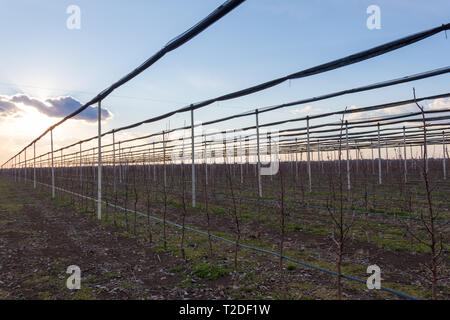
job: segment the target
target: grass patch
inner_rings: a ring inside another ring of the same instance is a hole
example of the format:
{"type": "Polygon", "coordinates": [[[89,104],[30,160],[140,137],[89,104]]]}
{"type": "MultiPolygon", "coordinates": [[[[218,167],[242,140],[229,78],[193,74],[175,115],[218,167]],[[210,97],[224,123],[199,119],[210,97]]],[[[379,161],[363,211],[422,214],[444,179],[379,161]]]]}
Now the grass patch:
{"type": "Polygon", "coordinates": [[[217,266],[212,266],[209,264],[200,264],[195,267],[195,268],[193,272],[197,277],[208,280],[215,280],[219,278],[228,274],[230,272],[225,268],[217,266]]]}

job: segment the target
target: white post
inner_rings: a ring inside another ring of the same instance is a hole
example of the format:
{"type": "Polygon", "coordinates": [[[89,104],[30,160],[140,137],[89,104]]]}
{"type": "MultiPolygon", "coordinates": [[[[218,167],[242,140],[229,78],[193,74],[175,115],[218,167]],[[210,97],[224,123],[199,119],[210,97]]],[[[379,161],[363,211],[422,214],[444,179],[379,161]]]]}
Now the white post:
{"type": "Polygon", "coordinates": [[[60,172],[61,170],[61,175],[64,180],[64,172],[63,163],[64,165],[63,149],[61,149],[60,164],[61,165],[59,165],[61,169],[60,172]]]}
{"type": "Polygon", "coordinates": [[[26,184],[27,176],[27,162],[26,151],[26,147],[24,150],[24,167],[23,165],[24,169],[24,181],[26,184]]]}
{"type": "MultiPolygon", "coordinates": [[[[82,169],[83,171],[82,166],[82,142],[80,142],[80,147],[79,145],[80,151],[79,163],[80,165],[80,188],[82,188],[82,169]]],[[[79,192],[82,193],[82,191],[79,192]]]]}
{"type": "Polygon", "coordinates": [[[309,122],[309,116],[307,116],[307,166],[309,181],[309,191],[312,192],[312,186],[311,173],[310,154],[310,141],[309,122]]]}
{"type": "MultiPolygon", "coordinates": [[[[267,135],[268,140],[268,144],[267,148],[268,152],[270,149],[269,157],[270,164],[272,161],[271,144],[271,136],[269,132],[267,135]]],[[[273,166],[270,166],[271,172],[270,178],[271,182],[273,180],[272,167],[273,166]]]]}
{"type": "Polygon", "coordinates": [[[163,130],[163,170],[164,188],[168,187],[167,186],[166,169],[166,154],[165,145],[166,147],[165,138],[165,133],[163,130]]]}
{"type": "Polygon", "coordinates": [[[45,170],[46,172],[50,172],[51,171],[50,168],[50,152],[48,152],[47,155],[47,166],[45,170]]]}
{"type": "Polygon", "coordinates": [[[381,166],[381,155],[380,138],[380,125],[379,123],[377,124],[378,130],[378,168],[379,180],[379,184],[382,184],[381,166]]]}
{"type": "Polygon", "coordinates": [[[52,197],[54,200],[55,196],[55,181],[54,166],[54,162],[53,145],[53,129],[50,130],[51,140],[51,170],[52,188],[52,197]]]}
{"type": "Polygon", "coordinates": [[[204,135],[204,153],[205,171],[205,184],[208,185],[208,160],[207,155],[208,157],[207,150],[207,146],[206,135],[204,135]]]}
{"type": "Polygon", "coordinates": [[[388,146],[387,141],[385,146],[386,156],[386,172],[388,175],[389,171],[389,161],[388,146]]]}
{"type": "Polygon", "coordinates": [[[240,176],[241,184],[243,184],[243,159],[242,152],[243,154],[242,145],[242,136],[239,137],[239,141],[240,147],[239,146],[240,162],[240,176]]]}
{"type": "MultiPolygon", "coordinates": [[[[237,146],[237,138],[235,134],[234,136],[233,143],[233,179],[236,175],[236,162],[237,146]]],[[[235,133],[236,133],[235,131],[234,135],[235,133]]]]}
{"type": "Polygon", "coordinates": [[[358,170],[360,162],[362,165],[363,160],[362,151],[361,153],[361,148],[356,142],[357,150],[357,170],[358,170]]]}
{"type": "Polygon", "coordinates": [[[34,184],[34,189],[36,189],[36,142],[34,142],[33,145],[33,155],[34,153],[33,160],[33,168],[34,184]]]}
{"type": "Polygon", "coordinates": [[[227,146],[226,141],[227,143],[227,137],[225,132],[223,139],[223,160],[225,165],[226,171],[227,169],[228,163],[227,150],[227,146]]]}
{"type": "Polygon", "coordinates": [[[348,120],[346,120],[346,155],[347,175],[347,183],[349,192],[351,190],[350,173],[350,162],[349,147],[348,130],[348,120]]]}
{"type": "Polygon", "coordinates": [[[372,174],[375,174],[374,163],[375,162],[374,158],[374,154],[372,145],[371,143],[371,147],[372,163],[372,174]]]}
{"type": "Polygon", "coordinates": [[[246,142],[245,141],[246,147],[246,172],[248,176],[249,167],[250,163],[250,141],[249,143],[250,138],[247,136],[245,140],[246,142]]]}
{"type": "Polygon", "coordinates": [[[25,171],[24,169],[24,181],[26,184],[27,180],[27,158],[26,154],[27,148],[25,148],[24,152],[24,156],[25,160],[24,167],[25,171]]]}
{"type": "Polygon", "coordinates": [[[405,126],[403,126],[403,136],[404,154],[404,182],[407,183],[407,152],[406,141],[406,137],[405,126]]]}
{"type": "Polygon", "coordinates": [[[258,109],[255,110],[256,120],[256,124],[257,144],[257,166],[258,186],[258,191],[259,197],[262,197],[262,190],[261,175],[261,171],[260,152],[260,146],[259,127],[259,122],[258,109]]]}
{"type": "Polygon", "coordinates": [[[299,139],[295,138],[296,151],[295,152],[295,180],[298,181],[298,140],[299,139]]]}
{"type": "Polygon", "coordinates": [[[195,186],[196,188],[195,177],[195,162],[194,135],[194,111],[191,104],[191,149],[192,169],[192,207],[196,207],[196,193],[195,186]]]}
{"type": "Polygon", "coordinates": [[[154,161],[153,168],[153,180],[156,181],[156,164],[155,149],[155,143],[154,141],[152,146],[153,152],[153,163],[154,161]]]}
{"type": "Polygon", "coordinates": [[[359,171],[359,148],[356,138],[355,140],[355,148],[356,146],[355,154],[356,168],[356,172],[358,175],[359,171]]]}
{"type": "Polygon", "coordinates": [[[413,171],[415,169],[414,164],[415,164],[414,160],[413,149],[412,144],[410,144],[410,152],[411,162],[411,166],[410,166],[413,171]]]}
{"type": "Polygon", "coordinates": [[[320,166],[321,171],[323,174],[324,170],[323,161],[323,156],[320,150],[320,139],[318,139],[318,158],[320,166]]]}
{"type": "Polygon", "coordinates": [[[121,147],[121,143],[119,140],[118,145],[119,161],[119,183],[122,183],[122,154],[121,147]]]}
{"type": "Polygon", "coordinates": [[[116,191],[116,159],[115,154],[116,156],[115,147],[115,132],[114,129],[112,133],[113,147],[113,188],[114,194],[116,191]]]}
{"type": "Polygon", "coordinates": [[[445,131],[442,131],[443,143],[443,175],[445,181],[446,179],[446,152],[445,135],[445,131]]]}
{"type": "Polygon", "coordinates": [[[424,143],[424,148],[422,152],[422,154],[423,156],[425,152],[427,153],[427,157],[425,163],[425,169],[428,174],[429,163],[428,162],[429,158],[428,151],[427,134],[426,130],[426,125],[425,123],[424,130],[424,137],[426,145],[424,143]]]}
{"type": "Polygon", "coordinates": [[[98,197],[97,201],[98,219],[101,220],[102,198],[102,161],[101,140],[101,101],[99,101],[98,104],[98,197]]]}
{"type": "Polygon", "coordinates": [[[320,169],[320,147],[319,138],[317,141],[317,153],[318,169],[320,169]]]}

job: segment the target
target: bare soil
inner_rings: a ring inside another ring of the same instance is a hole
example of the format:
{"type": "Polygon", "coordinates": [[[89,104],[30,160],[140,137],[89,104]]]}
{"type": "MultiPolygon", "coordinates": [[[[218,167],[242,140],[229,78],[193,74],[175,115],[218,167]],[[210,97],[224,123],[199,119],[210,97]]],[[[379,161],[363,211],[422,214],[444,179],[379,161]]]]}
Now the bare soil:
{"type": "Polygon", "coordinates": [[[49,199],[20,185],[1,183],[0,212],[0,299],[213,299],[226,298],[217,287],[227,285],[226,277],[219,283],[196,278],[196,287],[183,286],[184,277],[170,270],[179,269],[189,271],[190,265],[170,253],[156,252],[149,248],[143,240],[123,236],[113,227],[103,226],[89,216],[78,213],[71,207],[49,199]],[[70,264],[81,267],[81,290],[69,290],[66,286],[66,280],[70,275],[65,272],[70,264]]]}

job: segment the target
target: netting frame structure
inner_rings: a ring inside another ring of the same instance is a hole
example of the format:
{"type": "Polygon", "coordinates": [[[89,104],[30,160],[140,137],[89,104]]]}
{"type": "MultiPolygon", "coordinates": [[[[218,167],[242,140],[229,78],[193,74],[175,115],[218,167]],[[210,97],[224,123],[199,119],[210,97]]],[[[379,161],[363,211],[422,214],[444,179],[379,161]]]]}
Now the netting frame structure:
{"type": "MultiPolygon", "coordinates": [[[[134,71],[101,93],[81,108],[49,128],[40,136],[2,165],[1,172],[17,181],[32,181],[34,188],[39,184],[38,179],[41,171],[50,172],[51,184],[45,184],[51,188],[52,199],[56,197],[56,191],[71,192],[56,186],[56,167],[60,170],[77,168],[81,187],[83,187],[83,172],[91,168],[97,167],[97,197],[92,199],[97,203],[97,218],[102,219],[102,208],[106,203],[102,199],[102,171],[110,169],[113,173],[113,187],[115,191],[117,181],[122,179],[123,166],[139,164],[154,172],[162,170],[164,189],[167,188],[167,166],[175,164],[174,156],[179,154],[183,167],[189,159],[191,170],[191,206],[196,208],[196,171],[204,169],[207,184],[209,164],[222,162],[226,167],[229,162],[239,169],[241,182],[243,182],[243,164],[255,166],[259,198],[263,197],[262,169],[263,147],[269,150],[277,149],[275,162],[287,163],[296,167],[302,162],[302,155],[306,154],[308,189],[312,193],[311,165],[323,166],[325,162],[338,163],[341,171],[341,146],[344,141],[347,190],[352,191],[350,166],[359,161],[358,155],[363,150],[369,150],[372,155],[371,163],[373,174],[377,170],[379,185],[383,183],[382,148],[386,148],[387,157],[385,165],[388,171],[390,161],[387,149],[403,149],[403,158],[392,159],[403,163],[405,184],[408,180],[408,168],[413,157],[412,147],[422,147],[425,133],[425,145],[442,147],[442,176],[445,181],[447,177],[446,163],[448,158],[447,143],[449,139],[450,120],[450,109],[429,110],[398,114],[393,116],[369,118],[355,121],[344,119],[348,115],[398,107],[427,100],[450,97],[450,93],[414,98],[407,100],[390,102],[379,105],[314,115],[281,121],[261,124],[259,120],[260,114],[291,106],[329,99],[338,96],[377,89],[437,76],[450,72],[450,67],[443,68],[401,78],[274,106],[267,107],[206,122],[201,126],[207,126],[243,117],[255,117],[255,125],[232,130],[232,138],[227,138],[227,132],[218,131],[206,134],[195,135],[195,111],[218,101],[230,100],[264,90],[291,79],[297,79],[328,71],[366,60],[409,45],[450,29],[448,24],[419,33],[340,59],[238,91],[187,106],[165,114],[106,132],[101,130],[101,103],[112,91],[130,80],[149,67],[166,53],[178,47],[238,6],[242,1],[228,1],[203,21],[170,42],[159,52],[134,71]],[[90,106],[96,104],[98,111],[98,135],[55,150],[53,142],[54,129],[75,116],[90,106]],[[116,133],[162,120],[180,113],[190,113],[190,125],[158,132],[132,139],[116,141],[116,133]],[[50,151],[36,156],[36,143],[48,134],[50,135],[50,151]],[[294,128],[283,129],[265,134],[260,133],[261,128],[280,126],[286,124],[296,124],[294,128]],[[311,121],[337,115],[342,115],[342,121],[324,122],[312,125],[311,121]],[[172,133],[189,130],[191,135],[181,138],[167,138],[172,133]],[[83,149],[83,145],[97,139],[97,147],[83,149]],[[101,140],[108,136],[112,137],[112,143],[103,145],[101,140]],[[27,151],[33,148],[33,157],[27,157],[27,151]],[[185,140],[190,141],[191,149],[185,147],[185,140]],[[222,135],[223,139],[208,139],[217,135],[222,135]],[[352,150],[356,155],[356,160],[349,157],[352,150]],[[316,162],[312,159],[314,152],[318,154],[316,162]],[[378,157],[374,157],[373,150],[378,151],[378,157]],[[77,151],[64,152],[78,147],[77,151]],[[322,159],[325,152],[328,160],[322,159]],[[298,123],[306,125],[298,128],[298,123]],[[334,154],[339,150],[339,158],[334,154]],[[370,131],[357,131],[365,128],[370,131]]],[[[311,265],[276,253],[238,243],[222,237],[213,236],[220,240],[272,255],[361,283],[366,283],[361,280],[311,265]]],[[[212,236],[199,229],[186,227],[169,221],[172,226],[212,236]]],[[[381,289],[405,298],[415,298],[408,295],[386,288],[381,289]]],[[[88,197],[80,193],[78,197],[88,197]]],[[[155,221],[160,218],[151,216],[155,221]]],[[[139,212],[147,217],[151,215],[139,212]]],[[[272,151],[269,156],[272,162],[272,151]]]]}

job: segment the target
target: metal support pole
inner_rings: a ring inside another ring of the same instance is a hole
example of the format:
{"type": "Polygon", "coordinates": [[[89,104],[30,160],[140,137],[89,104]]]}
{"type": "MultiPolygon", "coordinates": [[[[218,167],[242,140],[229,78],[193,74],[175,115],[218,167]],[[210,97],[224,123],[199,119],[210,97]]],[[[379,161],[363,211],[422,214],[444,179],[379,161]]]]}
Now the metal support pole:
{"type": "Polygon", "coordinates": [[[386,172],[388,175],[389,171],[389,161],[388,146],[387,141],[385,146],[386,156],[386,172]]]}
{"type": "Polygon", "coordinates": [[[407,154],[406,141],[406,137],[405,126],[403,126],[403,137],[404,155],[404,182],[407,183],[407,154]]]}
{"type": "Polygon", "coordinates": [[[310,150],[310,141],[309,122],[309,116],[307,116],[307,166],[309,182],[309,191],[312,192],[312,182],[311,175],[310,150]]]}
{"type": "Polygon", "coordinates": [[[239,137],[239,141],[240,147],[239,146],[240,162],[240,176],[241,184],[243,184],[243,157],[242,152],[243,154],[242,145],[242,136],[239,137]]]}
{"type": "Polygon", "coordinates": [[[380,125],[378,122],[377,126],[378,130],[378,168],[379,180],[379,184],[382,184],[381,166],[381,155],[380,138],[380,125]]]}
{"type": "Polygon", "coordinates": [[[34,142],[33,145],[33,175],[34,177],[33,176],[34,182],[34,189],[36,189],[36,142],[34,142]]]}
{"type": "Polygon", "coordinates": [[[317,141],[317,158],[318,164],[317,168],[320,169],[320,147],[319,138],[317,141]]]}
{"type": "Polygon", "coordinates": [[[233,178],[235,177],[236,169],[236,163],[237,145],[237,138],[234,132],[233,141],[233,164],[232,168],[233,178]]]}
{"type": "Polygon", "coordinates": [[[52,197],[54,200],[55,196],[55,181],[54,166],[53,141],[53,130],[54,129],[50,130],[51,140],[51,170],[52,188],[52,197]]]}
{"type": "MultiPolygon", "coordinates": [[[[269,163],[272,163],[272,159],[271,146],[272,145],[271,142],[271,136],[268,132],[267,136],[268,142],[267,148],[267,152],[269,152],[269,163]]],[[[270,178],[271,182],[273,179],[272,166],[270,166],[271,173],[270,178]]]]}
{"type": "Polygon", "coordinates": [[[208,161],[207,146],[206,135],[204,135],[204,153],[205,171],[205,184],[208,185],[208,161]]]}
{"type": "Polygon", "coordinates": [[[156,181],[156,164],[155,149],[155,142],[153,142],[153,147],[152,145],[153,153],[153,163],[154,161],[153,168],[153,180],[156,181]]]}
{"type": "Polygon", "coordinates": [[[113,147],[113,188],[115,194],[117,188],[116,177],[116,159],[115,142],[115,132],[114,129],[112,133],[113,147]]]}
{"type": "Polygon", "coordinates": [[[373,148],[371,145],[372,164],[372,174],[375,174],[374,163],[375,163],[374,156],[373,148]]]}
{"type": "Polygon", "coordinates": [[[298,181],[298,140],[299,139],[295,138],[296,151],[295,152],[295,180],[298,181]]]}
{"type": "Polygon", "coordinates": [[[227,149],[227,140],[226,133],[224,134],[223,143],[223,159],[225,166],[226,171],[227,169],[228,164],[227,149]]]}
{"type": "Polygon", "coordinates": [[[64,180],[64,166],[63,168],[64,163],[63,150],[61,148],[60,164],[61,172],[61,176],[64,180]]]}
{"type": "Polygon", "coordinates": [[[249,141],[249,137],[247,137],[245,138],[245,142],[246,148],[245,146],[246,154],[246,174],[248,175],[250,160],[250,150],[249,141]]]}
{"type": "Polygon", "coordinates": [[[425,169],[428,174],[429,162],[428,148],[427,137],[427,128],[425,123],[424,130],[424,143],[423,155],[424,157],[426,152],[427,156],[425,162],[425,169]]]}
{"type": "Polygon", "coordinates": [[[121,143],[119,140],[118,145],[119,161],[119,183],[122,183],[122,154],[121,147],[121,143]]]}
{"type": "Polygon", "coordinates": [[[349,191],[351,190],[350,173],[350,159],[349,148],[348,129],[348,120],[346,120],[346,154],[347,178],[347,186],[349,191]]]}
{"type": "Polygon", "coordinates": [[[445,135],[445,131],[442,131],[443,143],[443,177],[445,181],[446,179],[446,146],[445,135]]]}
{"type": "Polygon", "coordinates": [[[257,167],[258,187],[258,193],[259,197],[262,197],[262,190],[261,175],[261,171],[260,152],[260,145],[259,126],[259,122],[258,109],[255,110],[256,120],[256,124],[257,144],[257,167]]]}
{"type": "MultiPolygon", "coordinates": [[[[79,159],[80,169],[80,187],[82,191],[82,186],[83,182],[82,177],[83,172],[82,163],[82,144],[80,141],[80,147],[79,145],[80,153],[79,159]]],[[[80,192],[82,192],[81,190],[80,192]]]]}
{"type": "Polygon", "coordinates": [[[167,182],[166,167],[166,151],[165,147],[166,147],[165,137],[165,133],[163,130],[163,172],[164,188],[168,187],[167,186],[167,182]]]}
{"type": "Polygon", "coordinates": [[[410,146],[410,151],[411,163],[410,167],[413,171],[415,169],[414,166],[415,162],[414,161],[413,148],[411,143],[410,146]]]}
{"type": "Polygon", "coordinates": [[[26,152],[27,148],[25,148],[24,153],[24,180],[25,184],[27,180],[27,161],[26,152]]]}
{"type": "Polygon", "coordinates": [[[196,188],[195,175],[195,160],[194,133],[194,111],[192,107],[191,110],[191,149],[192,169],[192,207],[196,207],[196,191],[195,186],[196,188]]]}
{"type": "Polygon", "coordinates": [[[324,172],[323,163],[323,156],[320,149],[320,139],[318,139],[318,156],[319,166],[322,173],[324,172]]]}
{"type": "Polygon", "coordinates": [[[98,103],[98,191],[97,208],[98,214],[97,216],[99,220],[101,220],[102,206],[102,154],[101,145],[102,147],[101,140],[101,99],[98,103]]]}

